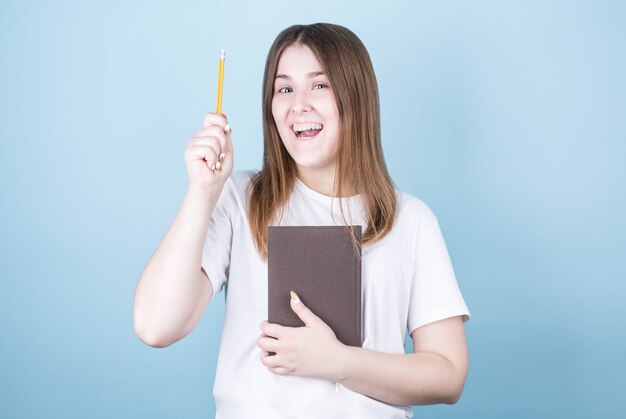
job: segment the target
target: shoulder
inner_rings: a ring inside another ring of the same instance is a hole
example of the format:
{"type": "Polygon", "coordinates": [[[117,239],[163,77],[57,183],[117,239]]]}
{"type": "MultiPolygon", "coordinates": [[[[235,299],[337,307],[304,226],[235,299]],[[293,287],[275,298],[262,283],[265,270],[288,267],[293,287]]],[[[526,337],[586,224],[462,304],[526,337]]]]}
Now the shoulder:
{"type": "Polygon", "coordinates": [[[246,194],[252,180],[259,172],[255,170],[245,170],[243,171],[237,171],[233,172],[225,184],[223,193],[234,194],[238,196],[244,197],[246,194]]]}
{"type": "Polygon", "coordinates": [[[230,208],[230,212],[235,207],[242,211],[245,211],[245,203],[251,181],[258,172],[254,170],[247,170],[243,171],[237,171],[232,173],[225,183],[218,202],[222,206],[226,208],[230,208]]]}
{"type": "Polygon", "coordinates": [[[433,211],[424,201],[417,197],[406,192],[396,190],[397,202],[397,214],[398,220],[409,219],[415,221],[417,221],[422,224],[435,224],[438,222],[436,216],[433,211]]]}
{"type": "Polygon", "coordinates": [[[247,188],[250,183],[254,177],[259,173],[255,170],[244,170],[242,171],[237,171],[233,172],[227,181],[227,185],[229,183],[233,186],[238,189],[244,187],[242,188],[247,188]]]}
{"type": "Polygon", "coordinates": [[[396,190],[397,204],[396,218],[394,221],[394,229],[411,235],[412,239],[416,241],[415,245],[418,249],[424,241],[428,239],[433,232],[439,228],[438,219],[433,211],[424,201],[417,197],[406,192],[396,190]]]}

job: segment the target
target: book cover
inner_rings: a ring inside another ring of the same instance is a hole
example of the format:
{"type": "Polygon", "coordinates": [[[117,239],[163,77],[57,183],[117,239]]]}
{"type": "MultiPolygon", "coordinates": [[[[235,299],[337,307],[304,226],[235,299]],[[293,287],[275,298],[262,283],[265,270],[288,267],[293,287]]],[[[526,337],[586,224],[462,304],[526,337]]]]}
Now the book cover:
{"type": "Polygon", "coordinates": [[[297,327],[305,325],[290,308],[290,291],[294,290],[306,306],[331,327],[337,337],[342,343],[353,346],[362,346],[361,300],[361,226],[270,226],[268,241],[268,321],[286,326],[297,327]],[[349,233],[349,227],[354,232],[358,246],[354,245],[349,233]]]}

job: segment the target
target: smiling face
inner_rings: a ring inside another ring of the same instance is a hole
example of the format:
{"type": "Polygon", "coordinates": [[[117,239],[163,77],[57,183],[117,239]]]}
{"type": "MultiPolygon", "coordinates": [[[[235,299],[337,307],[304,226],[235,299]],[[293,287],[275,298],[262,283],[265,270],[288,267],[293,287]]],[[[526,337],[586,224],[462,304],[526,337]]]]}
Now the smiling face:
{"type": "Polygon", "coordinates": [[[329,81],[316,57],[308,47],[295,44],[285,49],[281,55],[277,68],[272,101],[272,114],[283,144],[296,164],[300,175],[309,178],[314,177],[333,181],[339,138],[339,116],[334,96],[329,81]]]}

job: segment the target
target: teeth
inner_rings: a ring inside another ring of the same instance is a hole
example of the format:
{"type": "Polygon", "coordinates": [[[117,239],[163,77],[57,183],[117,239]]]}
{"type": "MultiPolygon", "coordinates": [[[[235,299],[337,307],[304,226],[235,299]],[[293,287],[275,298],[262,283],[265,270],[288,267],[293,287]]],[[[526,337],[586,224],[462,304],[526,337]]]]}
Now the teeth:
{"type": "Polygon", "coordinates": [[[314,123],[309,123],[307,124],[294,124],[293,127],[294,132],[298,133],[303,131],[310,130],[320,130],[324,127],[320,124],[314,123]]]}

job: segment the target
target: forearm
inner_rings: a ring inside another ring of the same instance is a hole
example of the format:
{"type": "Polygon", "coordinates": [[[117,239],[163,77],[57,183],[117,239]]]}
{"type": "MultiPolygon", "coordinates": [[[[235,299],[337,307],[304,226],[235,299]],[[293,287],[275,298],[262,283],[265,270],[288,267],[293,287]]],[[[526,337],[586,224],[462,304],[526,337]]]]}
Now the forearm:
{"type": "Polygon", "coordinates": [[[171,226],[141,275],[136,291],[134,305],[134,318],[136,332],[141,339],[154,346],[166,346],[180,339],[189,331],[185,329],[196,305],[202,286],[208,286],[201,283],[200,268],[202,249],[211,214],[221,191],[193,186],[189,186],[180,209],[171,226]]]}
{"type": "Polygon", "coordinates": [[[458,368],[451,362],[438,354],[426,352],[407,354],[389,354],[366,349],[346,346],[345,350],[338,360],[343,367],[339,367],[340,375],[336,381],[353,390],[378,400],[393,404],[404,405],[422,405],[444,403],[451,404],[456,402],[460,397],[464,385],[466,372],[463,368],[458,368]]]}

